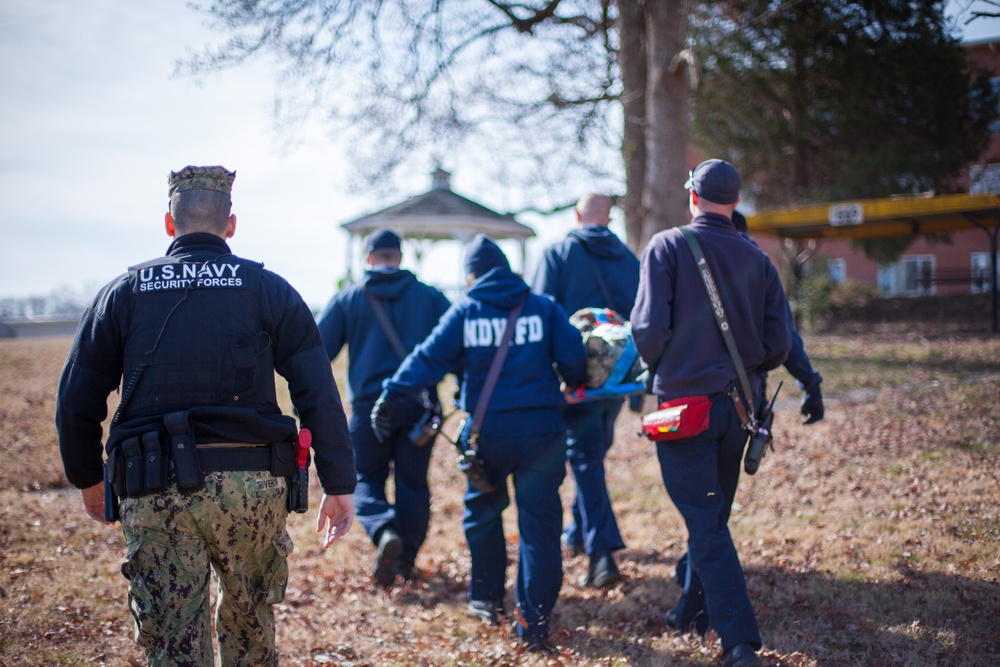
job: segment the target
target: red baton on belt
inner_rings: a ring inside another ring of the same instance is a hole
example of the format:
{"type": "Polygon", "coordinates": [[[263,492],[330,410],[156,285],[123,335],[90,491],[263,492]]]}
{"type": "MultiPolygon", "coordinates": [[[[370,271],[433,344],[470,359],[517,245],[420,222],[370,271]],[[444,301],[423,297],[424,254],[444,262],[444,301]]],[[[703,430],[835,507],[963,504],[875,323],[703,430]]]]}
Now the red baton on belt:
{"type": "Polygon", "coordinates": [[[308,472],[309,458],[312,439],[311,432],[308,428],[302,428],[298,433],[296,454],[297,472],[293,486],[293,492],[290,496],[290,510],[302,514],[308,510],[308,487],[309,483],[308,472]]]}
{"type": "Polygon", "coordinates": [[[311,432],[308,428],[302,428],[298,434],[296,458],[297,466],[300,470],[307,469],[309,462],[309,451],[311,447],[311,443],[312,439],[311,432]]]}

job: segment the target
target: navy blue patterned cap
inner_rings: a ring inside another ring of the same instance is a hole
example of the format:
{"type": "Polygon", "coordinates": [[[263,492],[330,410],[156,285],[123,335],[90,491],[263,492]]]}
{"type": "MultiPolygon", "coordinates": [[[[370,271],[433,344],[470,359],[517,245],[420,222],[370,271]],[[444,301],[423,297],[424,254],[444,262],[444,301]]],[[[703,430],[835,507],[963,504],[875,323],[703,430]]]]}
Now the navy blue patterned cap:
{"type": "Polygon", "coordinates": [[[399,236],[391,230],[386,228],[381,228],[369,235],[366,242],[366,248],[368,253],[381,249],[401,251],[401,240],[399,236]]]}
{"type": "Polygon", "coordinates": [[[723,160],[717,159],[710,159],[700,164],[691,171],[688,180],[685,184],[685,189],[692,190],[700,197],[710,202],[721,204],[732,204],[738,202],[741,182],[739,174],[731,164],[723,160]]]}

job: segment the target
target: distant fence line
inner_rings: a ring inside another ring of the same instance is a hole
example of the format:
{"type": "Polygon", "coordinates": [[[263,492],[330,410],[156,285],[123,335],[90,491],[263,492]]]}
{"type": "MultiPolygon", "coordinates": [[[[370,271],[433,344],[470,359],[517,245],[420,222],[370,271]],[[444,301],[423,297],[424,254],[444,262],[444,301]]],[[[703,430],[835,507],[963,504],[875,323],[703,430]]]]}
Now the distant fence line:
{"type": "Polygon", "coordinates": [[[74,335],[81,318],[75,318],[56,318],[46,319],[42,318],[29,320],[10,320],[0,321],[0,338],[27,338],[51,336],[74,335]]]}

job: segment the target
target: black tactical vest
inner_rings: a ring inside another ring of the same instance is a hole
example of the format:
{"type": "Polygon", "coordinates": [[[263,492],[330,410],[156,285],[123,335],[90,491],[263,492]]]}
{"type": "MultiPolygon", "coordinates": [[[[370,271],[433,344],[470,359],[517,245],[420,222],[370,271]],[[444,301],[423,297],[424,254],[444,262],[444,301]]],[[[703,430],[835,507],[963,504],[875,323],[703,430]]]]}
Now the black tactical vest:
{"type": "Polygon", "coordinates": [[[276,404],[271,336],[261,328],[260,293],[262,265],[230,254],[223,254],[204,261],[183,261],[167,256],[129,268],[131,292],[130,314],[125,339],[123,400],[129,397],[122,421],[202,406],[247,407],[276,404]]]}

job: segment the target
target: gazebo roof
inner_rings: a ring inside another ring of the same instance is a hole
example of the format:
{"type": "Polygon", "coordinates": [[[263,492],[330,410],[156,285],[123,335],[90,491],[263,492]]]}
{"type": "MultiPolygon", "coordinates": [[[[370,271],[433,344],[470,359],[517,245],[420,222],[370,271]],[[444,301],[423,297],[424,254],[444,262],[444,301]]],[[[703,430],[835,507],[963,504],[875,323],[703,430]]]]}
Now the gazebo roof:
{"type": "Polygon", "coordinates": [[[407,240],[457,240],[468,244],[476,234],[483,233],[496,240],[513,238],[523,240],[536,235],[531,228],[516,221],[513,215],[499,213],[453,192],[450,187],[449,173],[439,168],[434,172],[432,188],[427,192],[394,205],[341,224],[341,227],[353,235],[363,237],[382,227],[391,228],[407,240]]]}

